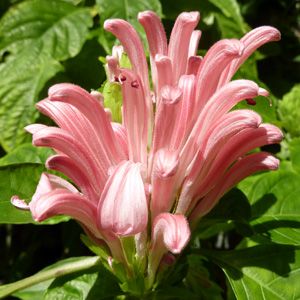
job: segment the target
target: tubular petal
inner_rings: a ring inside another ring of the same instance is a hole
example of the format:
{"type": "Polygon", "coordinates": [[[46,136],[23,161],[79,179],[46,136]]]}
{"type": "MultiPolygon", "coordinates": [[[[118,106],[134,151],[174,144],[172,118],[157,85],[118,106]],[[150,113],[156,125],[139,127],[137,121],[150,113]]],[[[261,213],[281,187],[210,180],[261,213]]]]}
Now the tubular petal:
{"type": "Polygon", "coordinates": [[[178,170],[179,162],[179,155],[177,150],[171,150],[161,149],[155,153],[154,164],[152,174],[152,196],[150,205],[152,224],[157,215],[163,212],[169,212],[173,205],[175,200],[174,189],[174,183],[175,175],[178,170]]]}
{"type": "Polygon", "coordinates": [[[190,236],[190,231],[188,223],[185,217],[182,215],[177,214],[175,215],[167,213],[163,213],[157,216],[152,227],[152,236],[151,242],[149,248],[149,253],[148,274],[150,283],[154,281],[155,273],[163,255],[168,250],[175,254],[180,253],[188,243],[190,236]]]}
{"type": "Polygon", "coordinates": [[[237,40],[227,40],[225,39],[218,42],[211,47],[206,54],[200,66],[196,79],[196,111],[201,111],[206,103],[216,90],[218,85],[219,79],[225,67],[234,59],[239,57],[243,54],[244,48],[243,43],[237,40]]]}
{"type": "Polygon", "coordinates": [[[62,153],[70,157],[87,175],[90,180],[94,186],[98,185],[99,189],[102,190],[108,177],[107,172],[109,167],[105,166],[101,166],[102,161],[98,160],[93,157],[92,153],[87,152],[85,148],[81,143],[66,132],[59,128],[49,127],[38,131],[33,135],[33,144],[36,146],[46,147],[50,147],[58,150],[62,153]]]}
{"type": "Polygon", "coordinates": [[[200,16],[198,12],[192,12],[188,13],[181,13],[176,20],[171,35],[169,43],[168,51],[168,55],[172,62],[173,71],[174,75],[174,84],[177,84],[181,75],[185,74],[186,70],[187,62],[189,51],[190,42],[193,32],[199,21],[200,16]]]}
{"type": "Polygon", "coordinates": [[[155,61],[155,56],[158,54],[163,55],[167,55],[168,50],[167,47],[167,38],[165,33],[164,28],[159,18],[156,14],[151,11],[145,11],[138,14],[138,19],[145,31],[148,41],[150,53],[150,60],[152,80],[154,90],[156,95],[158,94],[157,87],[157,73],[155,61]]]}
{"type": "Polygon", "coordinates": [[[174,127],[171,140],[169,146],[170,149],[177,149],[180,151],[188,136],[190,132],[191,128],[191,123],[190,123],[194,108],[194,99],[195,95],[194,91],[195,85],[195,75],[183,75],[180,79],[179,83],[179,87],[182,91],[182,99],[180,103],[179,102],[180,107],[178,109],[178,114],[174,123],[174,127]]]}
{"type": "Polygon", "coordinates": [[[99,230],[108,231],[108,232],[112,231],[121,236],[129,236],[137,234],[146,228],[148,220],[148,210],[146,197],[144,188],[144,184],[142,180],[140,171],[142,167],[140,163],[135,164],[129,161],[123,161],[115,169],[109,178],[103,191],[98,207],[98,218],[97,222],[99,230]]]}
{"type": "Polygon", "coordinates": [[[234,135],[243,130],[249,128],[257,128],[261,123],[261,117],[255,112],[248,110],[237,110],[229,113],[220,118],[208,132],[203,143],[194,160],[190,171],[184,182],[181,194],[178,201],[178,205],[176,211],[185,214],[190,207],[190,204],[195,192],[205,179],[216,157],[223,147],[234,135]]]}
{"type": "Polygon", "coordinates": [[[127,22],[123,20],[119,19],[111,19],[104,22],[104,29],[110,32],[116,36],[119,40],[123,46],[130,60],[133,69],[141,78],[145,94],[146,103],[147,103],[148,117],[147,122],[148,120],[149,131],[152,127],[153,119],[153,113],[152,102],[150,93],[150,89],[148,73],[148,67],[144,49],[143,45],[139,36],[133,26],[127,22]]]}
{"type": "Polygon", "coordinates": [[[197,151],[201,146],[207,132],[215,122],[219,119],[226,113],[236,104],[240,101],[247,98],[254,98],[258,96],[259,88],[257,84],[251,81],[247,80],[237,80],[231,82],[227,84],[222,88],[216,91],[216,92],[209,100],[200,114],[195,125],[190,134],[181,154],[181,158],[185,163],[186,168],[195,156],[197,151]]]}
{"type": "Polygon", "coordinates": [[[209,212],[216,204],[221,197],[228,191],[245,178],[251,175],[256,172],[264,170],[277,170],[279,165],[279,160],[273,156],[267,153],[261,152],[257,153],[254,153],[239,160],[223,177],[214,188],[204,199],[200,200],[199,204],[195,207],[190,216],[189,219],[191,226],[195,226],[201,218],[203,216],[209,212]]]}
{"type": "Polygon", "coordinates": [[[222,75],[218,86],[219,88],[231,80],[232,77],[239,68],[248,57],[258,48],[264,44],[273,41],[280,41],[280,32],[276,28],[269,26],[262,26],[257,28],[256,28],[251,31],[244,36],[241,40],[245,45],[245,49],[243,55],[239,58],[231,62],[231,64],[227,66],[222,75]]]}
{"type": "Polygon", "coordinates": [[[122,74],[128,79],[122,84],[123,102],[123,123],[126,130],[128,142],[129,158],[134,162],[138,162],[147,163],[147,133],[148,129],[147,116],[147,106],[143,88],[141,82],[140,76],[135,72],[131,70],[125,69],[121,69],[122,74]],[[139,88],[132,87],[132,82],[137,82],[139,88]]]}
{"type": "Polygon", "coordinates": [[[123,150],[115,136],[111,126],[110,122],[107,117],[104,109],[98,101],[85,90],[75,85],[69,84],[57,84],[50,88],[48,93],[50,101],[59,101],[70,104],[76,107],[91,123],[96,133],[94,136],[94,138],[98,139],[99,143],[103,148],[102,153],[106,153],[107,159],[110,159],[111,164],[118,164],[122,160],[126,158],[125,154],[123,150]]]}
{"type": "Polygon", "coordinates": [[[35,221],[40,222],[53,216],[62,214],[70,216],[83,223],[91,230],[94,235],[101,238],[95,224],[96,224],[96,214],[97,210],[95,205],[85,198],[79,194],[74,194],[69,191],[63,190],[52,190],[31,201],[29,205],[32,214],[35,221]]]}
{"type": "Polygon", "coordinates": [[[199,43],[202,33],[200,30],[194,30],[191,37],[189,45],[189,50],[188,57],[195,56],[197,55],[197,52],[199,43]]]}
{"type": "MultiPolygon", "coordinates": [[[[38,109],[44,114],[50,117],[61,128],[67,132],[75,138],[92,156],[96,157],[98,161],[100,161],[102,166],[106,166],[107,169],[113,162],[107,153],[107,147],[104,141],[100,141],[97,137],[97,134],[93,126],[83,114],[76,108],[70,104],[57,101],[51,101],[48,99],[40,101],[37,105],[38,109]]],[[[102,96],[99,92],[96,99],[94,91],[93,96],[101,106],[101,103],[98,99],[102,96]]]]}
{"type": "Polygon", "coordinates": [[[79,188],[85,197],[94,203],[97,204],[100,198],[101,192],[97,186],[93,186],[92,183],[86,175],[86,173],[74,163],[74,161],[67,156],[63,155],[55,155],[48,158],[46,162],[46,166],[48,169],[58,171],[64,174],[74,182],[79,188]]]}
{"type": "Polygon", "coordinates": [[[232,164],[241,157],[242,157],[251,151],[261,146],[281,142],[283,135],[279,128],[273,125],[269,124],[261,124],[259,128],[255,129],[246,129],[233,136],[233,138],[227,142],[216,157],[206,175],[205,173],[205,179],[197,189],[196,195],[198,199],[206,194],[214,185],[217,181],[232,164]]]}
{"type": "Polygon", "coordinates": [[[19,199],[19,197],[17,196],[13,196],[10,201],[12,205],[14,205],[16,208],[24,210],[28,210],[30,209],[28,204],[23,200],[19,199]]]}

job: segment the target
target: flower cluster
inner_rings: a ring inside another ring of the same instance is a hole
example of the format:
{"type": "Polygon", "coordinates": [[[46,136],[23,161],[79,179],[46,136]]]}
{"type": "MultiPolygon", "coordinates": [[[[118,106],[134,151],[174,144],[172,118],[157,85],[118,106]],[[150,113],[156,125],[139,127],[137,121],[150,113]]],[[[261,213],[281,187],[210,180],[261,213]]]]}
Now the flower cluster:
{"type": "Polygon", "coordinates": [[[106,20],[104,27],[118,38],[123,46],[115,48],[112,56],[107,57],[107,68],[110,82],[116,82],[121,85],[123,98],[122,124],[113,122],[110,110],[104,107],[102,94],[95,92],[90,93],[73,84],[59,84],[50,88],[48,98],[39,102],[37,108],[52,119],[60,127],[50,127],[39,124],[28,125],[25,129],[33,135],[33,145],[41,147],[51,147],[58,153],[47,160],[46,168],[64,173],[75,185],[55,175],[43,173],[35,193],[28,207],[14,195],[11,203],[22,208],[29,208],[35,220],[39,222],[58,214],[68,215],[76,219],[95,243],[107,250],[109,264],[113,267],[113,262],[124,263],[128,277],[134,276],[134,269],[125,246],[127,237],[134,237],[134,258],[143,261],[141,267],[151,288],[161,261],[173,261],[168,253],[179,254],[188,243],[190,236],[190,228],[194,228],[200,219],[212,209],[223,195],[243,179],[255,172],[263,170],[277,170],[279,160],[268,153],[258,152],[246,155],[255,148],[282,141],[282,132],[272,124],[263,124],[260,116],[252,110],[230,110],[243,99],[253,106],[258,95],[268,97],[268,92],[250,80],[231,80],[232,76],[253,51],[265,43],[280,39],[280,34],[275,28],[264,26],[251,31],[240,40],[226,39],[219,41],[210,48],[204,58],[196,55],[201,32],[195,29],[199,20],[199,12],[183,13],[177,18],[168,44],[163,26],[157,15],[149,10],[138,14],[138,19],[145,30],[149,44],[152,85],[152,92],[150,87],[147,60],[142,43],[135,29],[126,21],[118,19],[106,20]],[[130,60],[133,69],[120,68],[119,64],[124,49],[130,60]]]}

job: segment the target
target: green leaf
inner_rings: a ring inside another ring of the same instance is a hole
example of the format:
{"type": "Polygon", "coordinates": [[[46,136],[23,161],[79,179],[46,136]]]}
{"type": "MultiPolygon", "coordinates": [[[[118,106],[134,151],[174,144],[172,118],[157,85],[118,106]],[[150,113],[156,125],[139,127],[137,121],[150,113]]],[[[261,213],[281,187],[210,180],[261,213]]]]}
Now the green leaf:
{"type": "Polygon", "coordinates": [[[187,275],[185,278],[185,285],[198,296],[197,299],[221,300],[224,298],[221,296],[222,290],[217,284],[215,278],[212,278],[212,274],[207,269],[204,265],[207,259],[204,256],[193,254],[188,255],[189,266],[189,270],[187,275]]]}
{"type": "Polygon", "coordinates": [[[45,83],[63,67],[46,54],[39,54],[39,49],[32,49],[32,51],[22,52],[22,56],[18,56],[15,60],[11,60],[4,64],[0,65],[0,78],[2,79],[0,83],[0,132],[1,130],[0,140],[1,146],[8,152],[14,150],[16,146],[25,142],[29,142],[31,138],[23,128],[36,120],[39,115],[39,113],[34,104],[38,99],[38,95],[45,83]]]}
{"type": "Polygon", "coordinates": [[[104,101],[105,107],[110,109],[111,110],[114,122],[122,123],[122,113],[121,108],[123,104],[122,89],[120,84],[118,83],[112,82],[114,83],[109,83],[109,81],[106,81],[103,86],[102,93],[104,97],[104,101]]]}
{"type": "Polygon", "coordinates": [[[300,138],[294,138],[293,140],[289,142],[290,156],[290,158],[292,165],[293,170],[299,174],[300,174],[300,138]]]}
{"type": "Polygon", "coordinates": [[[253,230],[249,224],[249,222],[251,215],[251,208],[247,199],[243,192],[236,188],[234,188],[222,197],[219,202],[211,212],[202,218],[197,226],[196,235],[201,238],[207,238],[216,235],[222,231],[230,230],[233,226],[227,223],[232,220],[234,224],[238,233],[244,236],[250,236],[254,233],[253,230]]]}
{"type": "MultiPolygon", "coordinates": [[[[16,165],[0,167],[0,191],[1,189],[0,198],[0,223],[8,223],[17,224],[32,223],[37,224],[33,219],[29,211],[20,210],[14,207],[10,202],[11,196],[18,195],[20,199],[25,199],[28,203],[36,189],[38,183],[42,172],[46,170],[44,166],[39,164],[22,164],[20,165],[16,165]]],[[[55,224],[60,222],[69,220],[71,218],[64,216],[57,216],[38,224],[55,224]]]]}
{"type": "Polygon", "coordinates": [[[80,237],[82,242],[93,252],[97,255],[101,257],[103,260],[107,261],[108,257],[110,256],[107,251],[103,248],[97,245],[86,235],[83,235],[83,233],[80,237]]]}
{"type": "Polygon", "coordinates": [[[300,125],[299,121],[300,117],[300,109],[299,111],[300,103],[300,84],[296,84],[290,91],[290,92],[284,95],[282,100],[278,102],[278,113],[281,120],[284,128],[293,136],[300,136],[300,125]]]}
{"type": "Polygon", "coordinates": [[[277,171],[275,172],[269,172],[257,177],[248,190],[248,198],[252,206],[252,219],[251,224],[256,232],[261,234],[275,242],[285,244],[300,244],[300,189],[299,183],[300,181],[300,175],[294,172],[286,171],[277,171]]]}
{"type": "Polygon", "coordinates": [[[300,277],[300,248],[294,246],[269,243],[255,246],[246,249],[227,251],[200,250],[200,253],[204,255],[222,268],[225,272],[232,286],[237,299],[241,300],[258,299],[286,300],[293,299],[300,299],[300,293],[299,285],[300,277]]]}
{"type": "Polygon", "coordinates": [[[23,52],[29,49],[33,51],[38,48],[40,52],[44,52],[49,53],[51,57],[57,60],[64,60],[77,54],[80,50],[88,35],[88,27],[92,27],[92,20],[89,11],[85,8],[78,8],[71,4],[62,1],[54,0],[50,1],[46,0],[35,0],[24,2],[10,10],[2,19],[0,23],[1,40],[0,41],[0,48],[2,52],[7,51],[13,54],[17,54],[21,56],[23,52]]]}
{"type": "Polygon", "coordinates": [[[236,0],[225,0],[221,1],[215,0],[210,0],[208,1],[217,7],[218,7],[227,18],[233,20],[235,24],[235,27],[239,29],[242,32],[246,33],[246,32],[243,19],[240,10],[239,6],[236,0]]]}
{"type": "Polygon", "coordinates": [[[38,98],[39,93],[47,81],[63,68],[58,61],[67,59],[76,55],[80,50],[88,35],[88,29],[92,24],[92,19],[89,12],[86,8],[78,8],[68,3],[61,1],[35,0],[31,1],[25,1],[14,7],[5,14],[0,23],[0,53],[7,53],[4,63],[0,64],[0,128],[1,134],[0,141],[3,148],[8,152],[25,141],[26,137],[23,127],[34,122],[38,116],[38,112],[34,105],[38,98]]]}
{"type": "MultiPolygon", "coordinates": [[[[63,276],[62,278],[67,278],[69,273],[71,277],[80,272],[91,272],[91,269],[96,268],[99,270],[99,264],[101,264],[101,260],[97,257],[74,257],[65,259],[47,267],[34,275],[11,284],[4,286],[0,286],[0,297],[4,295],[4,290],[6,290],[5,295],[9,295],[9,289],[14,296],[18,297],[23,300],[37,300],[44,299],[43,297],[48,288],[52,283],[56,277],[63,276]],[[26,286],[28,286],[26,289],[22,288],[26,286]],[[13,293],[15,290],[19,290],[17,292],[13,293]]],[[[100,265],[101,271],[102,269],[100,265]]]]}
{"type": "Polygon", "coordinates": [[[107,299],[114,299],[115,296],[123,294],[115,278],[106,268],[101,265],[98,265],[86,270],[81,271],[60,277],[54,280],[44,295],[44,300],[60,299],[61,300],[65,299],[80,300],[107,299]]]}
{"type": "Polygon", "coordinates": [[[47,158],[54,154],[54,152],[52,149],[43,147],[36,147],[34,146],[30,143],[26,143],[18,147],[8,154],[0,159],[0,166],[3,166],[15,164],[30,163],[45,164],[47,158]]]}
{"type": "MultiPolygon", "coordinates": [[[[150,10],[156,13],[161,19],[162,15],[162,10],[161,5],[159,0],[150,0],[146,1],[142,0],[131,1],[121,0],[123,1],[117,0],[106,1],[104,0],[96,0],[101,20],[101,28],[106,19],[117,18],[123,19],[130,23],[136,29],[142,40],[144,47],[148,45],[145,33],[143,28],[137,20],[137,16],[140,11],[150,10]]],[[[102,30],[102,34],[100,38],[100,43],[104,48],[107,53],[111,55],[112,47],[116,44],[117,40],[112,34],[108,33],[104,30],[102,30]]]]}

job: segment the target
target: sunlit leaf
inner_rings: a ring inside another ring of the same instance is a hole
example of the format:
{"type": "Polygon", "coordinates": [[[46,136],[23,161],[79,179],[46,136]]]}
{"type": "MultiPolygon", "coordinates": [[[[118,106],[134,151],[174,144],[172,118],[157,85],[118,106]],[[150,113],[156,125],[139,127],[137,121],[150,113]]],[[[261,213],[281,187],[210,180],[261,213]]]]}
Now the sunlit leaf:
{"type": "Polygon", "coordinates": [[[229,251],[223,251],[201,250],[200,253],[204,255],[222,268],[225,272],[232,286],[237,299],[241,300],[260,299],[285,300],[294,299],[300,299],[300,293],[299,285],[300,277],[300,248],[292,245],[284,245],[269,243],[255,246],[245,249],[229,251]]]}
{"type": "Polygon", "coordinates": [[[63,68],[58,61],[64,60],[77,55],[88,36],[88,29],[92,24],[92,18],[87,8],[78,8],[69,3],[61,1],[34,0],[23,2],[9,10],[0,21],[0,54],[6,53],[5,60],[0,66],[0,129],[1,133],[0,140],[2,147],[8,152],[25,141],[26,137],[23,127],[35,121],[38,116],[34,103],[38,100],[39,93],[47,81],[63,68]]]}
{"type": "MultiPolygon", "coordinates": [[[[38,224],[33,219],[29,211],[20,210],[14,207],[10,202],[11,197],[15,195],[19,196],[20,199],[23,199],[29,202],[36,189],[38,183],[42,172],[46,170],[44,166],[39,164],[23,164],[19,165],[15,165],[0,167],[0,191],[1,189],[0,198],[0,223],[9,223],[16,224],[33,223],[38,224]]],[[[57,216],[43,222],[43,224],[53,224],[68,220],[71,218],[64,216],[57,216]]]]}
{"type": "MultiPolygon", "coordinates": [[[[138,21],[137,18],[138,13],[142,11],[149,10],[154,11],[160,17],[162,17],[162,10],[161,5],[159,0],[150,0],[146,1],[142,0],[131,1],[121,0],[113,0],[109,1],[101,0],[96,0],[99,10],[102,26],[106,19],[117,18],[123,19],[129,22],[136,29],[140,36],[145,46],[148,46],[147,41],[145,33],[143,28],[138,21]]],[[[107,33],[104,29],[100,38],[100,42],[104,48],[107,53],[111,55],[112,46],[116,43],[116,39],[111,33],[107,33]]]]}
{"type": "Polygon", "coordinates": [[[14,150],[5,156],[0,159],[0,166],[3,166],[15,164],[30,163],[45,164],[47,158],[54,154],[54,152],[52,149],[43,147],[36,147],[34,146],[30,143],[25,143],[14,150]]]}
{"type": "Polygon", "coordinates": [[[299,122],[300,116],[300,109],[299,111],[300,103],[300,84],[298,84],[293,87],[290,91],[290,92],[284,95],[282,100],[278,102],[278,113],[281,120],[283,124],[283,127],[293,136],[300,136],[300,126],[299,122]]]}

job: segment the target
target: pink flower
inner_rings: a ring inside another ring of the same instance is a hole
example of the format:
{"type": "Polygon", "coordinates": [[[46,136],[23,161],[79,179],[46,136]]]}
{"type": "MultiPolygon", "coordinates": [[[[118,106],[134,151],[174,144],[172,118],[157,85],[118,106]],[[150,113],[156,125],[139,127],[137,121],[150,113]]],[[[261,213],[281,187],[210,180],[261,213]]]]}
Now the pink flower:
{"type": "MultiPolygon", "coordinates": [[[[196,55],[201,32],[195,29],[199,20],[199,12],[182,13],[176,21],[168,44],[161,20],[151,11],[139,13],[138,18],[145,30],[149,44],[153,92],[150,88],[147,62],[142,42],[133,27],[125,21],[117,19],[105,21],[104,28],[118,37],[124,48],[114,48],[113,56],[107,58],[108,80],[121,83],[123,97],[122,124],[112,123],[110,111],[103,108],[103,96],[96,92],[91,94],[77,86],[70,84],[58,84],[49,89],[49,97],[36,104],[39,110],[54,120],[59,127],[49,127],[37,124],[27,126],[26,130],[33,134],[33,145],[52,148],[58,153],[46,161],[46,168],[64,173],[76,186],[57,176],[44,173],[28,207],[37,222],[59,214],[66,214],[76,219],[95,243],[109,251],[109,263],[112,269],[114,259],[125,264],[128,276],[132,276],[132,260],[124,248],[126,238],[134,236],[136,248],[134,252],[142,262],[143,270],[148,272],[148,289],[153,284],[160,261],[169,251],[176,255],[186,246],[190,236],[189,226],[194,227],[200,219],[212,209],[223,195],[240,181],[255,172],[263,170],[276,170],[279,163],[278,159],[267,153],[246,154],[252,150],[263,145],[281,142],[282,134],[278,128],[269,124],[263,124],[260,116],[252,110],[240,110],[230,111],[237,103],[246,99],[253,105],[257,96],[268,96],[268,92],[249,80],[230,81],[236,71],[252,52],[264,43],[280,39],[280,33],[274,28],[265,26],[253,30],[240,40],[221,40],[211,47],[204,58],[196,55]],[[132,70],[119,68],[119,63],[124,49],[132,63],[132,70]]],[[[26,203],[13,196],[12,203],[24,210],[26,203]]]]}

